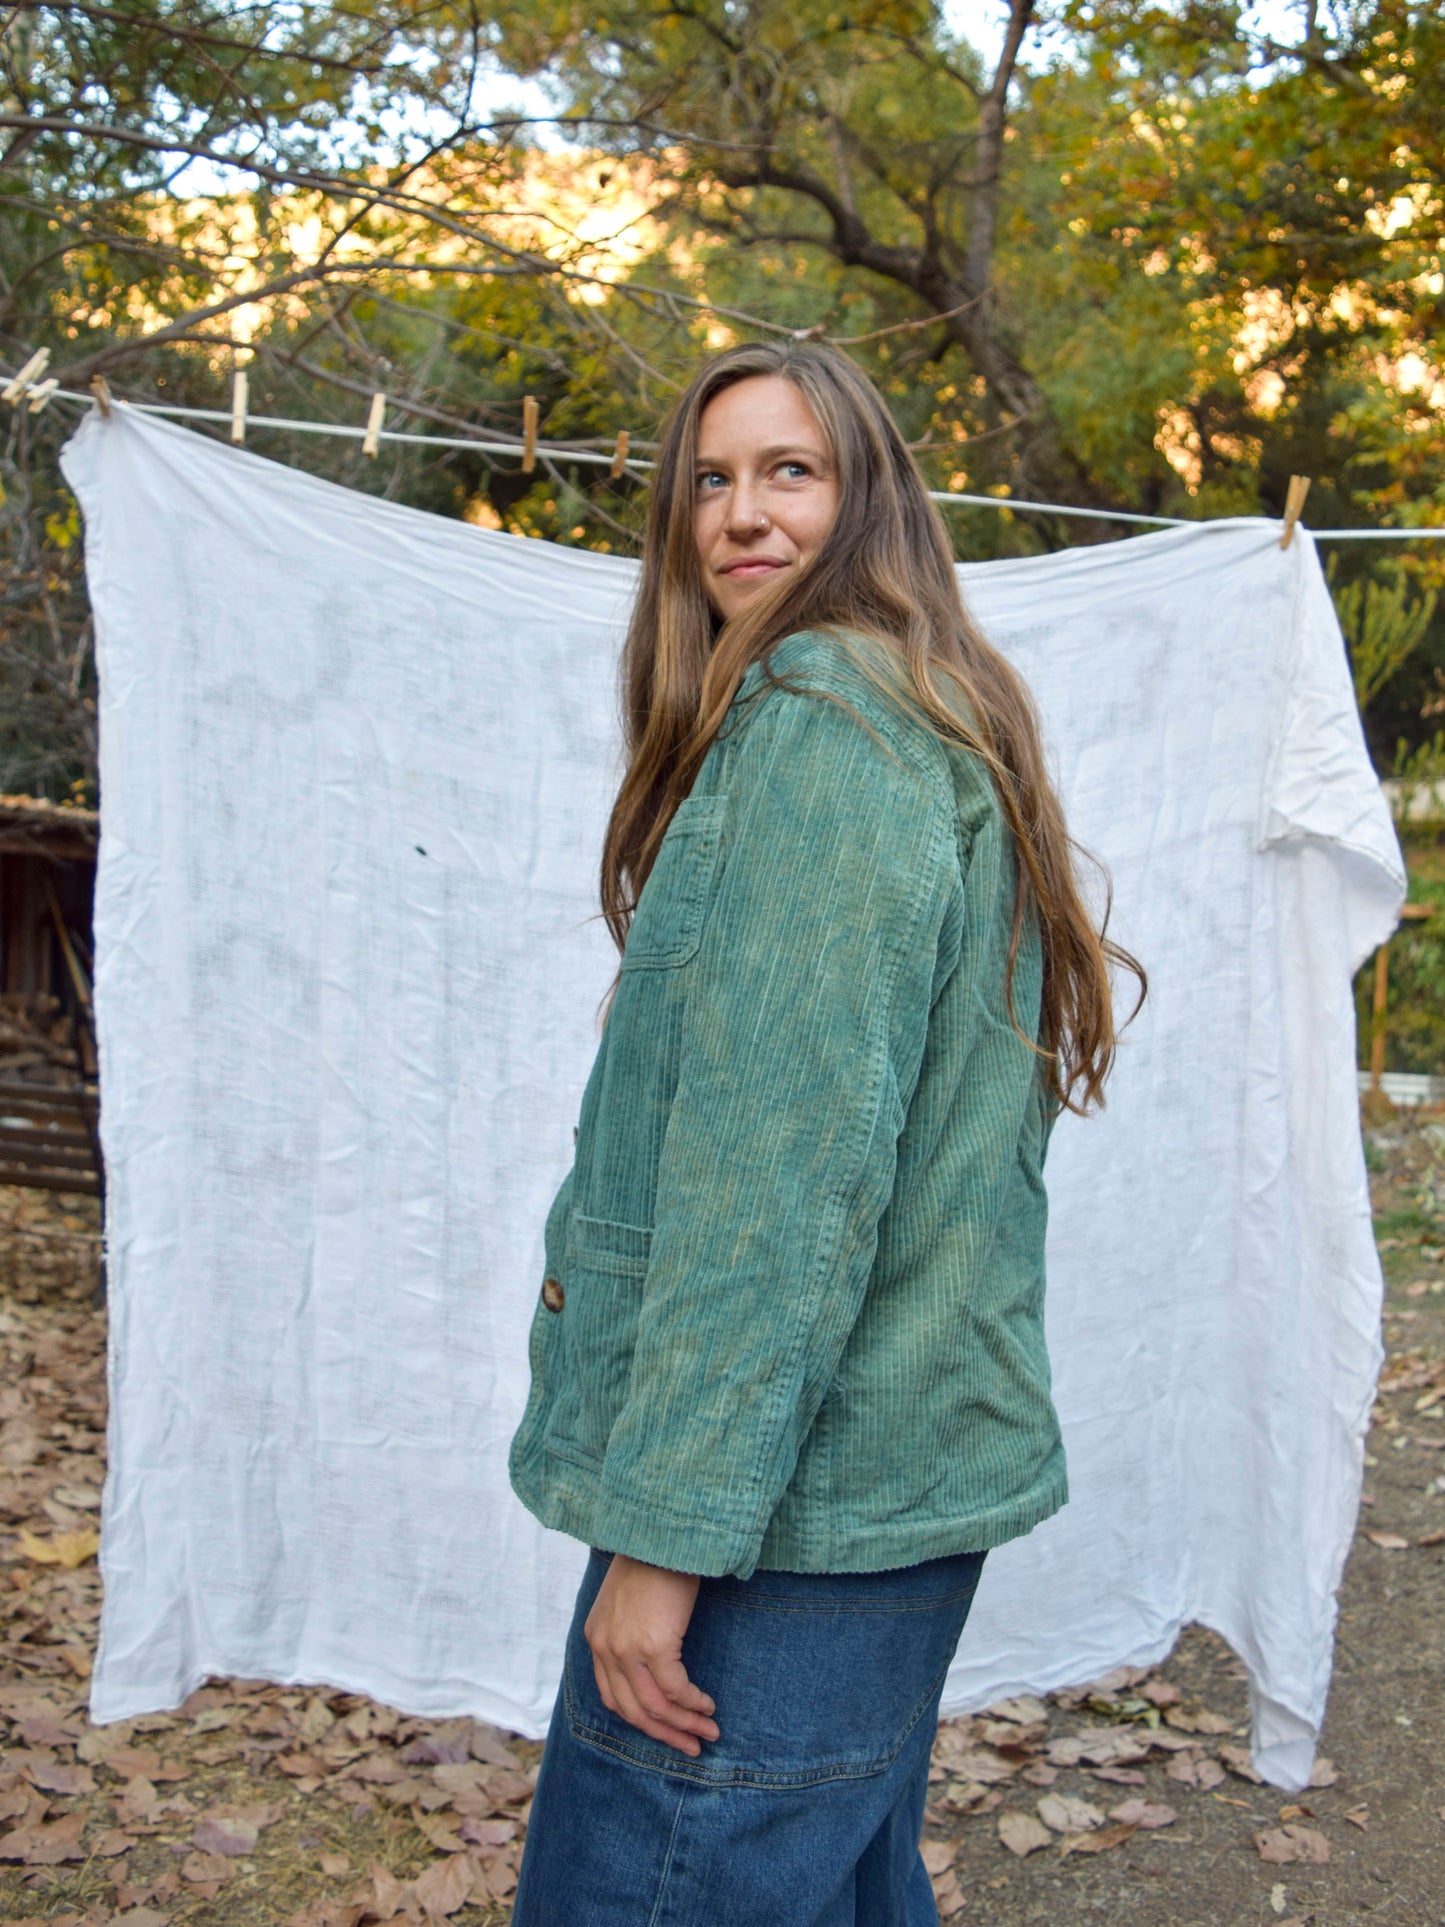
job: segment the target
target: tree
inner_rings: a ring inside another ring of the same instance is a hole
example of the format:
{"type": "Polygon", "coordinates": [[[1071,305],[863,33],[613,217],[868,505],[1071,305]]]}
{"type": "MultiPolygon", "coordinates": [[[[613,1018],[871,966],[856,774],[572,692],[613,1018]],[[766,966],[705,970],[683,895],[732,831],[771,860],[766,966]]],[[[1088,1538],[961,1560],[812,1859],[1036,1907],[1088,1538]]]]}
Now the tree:
{"type": "MultiPolygon", "coordinates": [[[[610,448],[621,427],[645,455],[651,422],[709,349],[741,335],[819,333],[844,344],[877,380],[935,487],[1170,514],[1280,513],[1290,472],[1311,474],[1314,521],[1439,520],[1445,496],[1441,335],[1442,59],[1438,0],[1301,1],[1298,33],[1270,40],[1220,0],[1059,0],[1040,37],[1033,0],[999,0],[999,53],[986,63],[926,0],[647,0],[504,0],[483,18],[448,0],[286,4],[242,0],[36,1],[12,8],[0,39],[0,355],[11,370],[43,344],[68,386],[101,372],[131,397],[222,404],[232,369],[249,368],[253,414],[361,419],[374,392],[423,439],[365,461],[357,443],[252,430],[252,442],[348,484],[566,541],[628,547],[641,521],[642,480],[547,454],[529,474],[517,459],[524,396],[540,402],[544,437],[579,454],[610,448]],[[488,104],[488,63],[552,90],[551,124],[488,104]]],[[[0,525],[12,572],[0,609],[0,688],[19,725],[0,737],[0,787],[88,781],[88,665],[71,507],[54,474],[57,411],[10,419],[0,525]]],[[[1368,701],[1376,753],[1419,742],[1445,659],[1445,604],[1438,600],[1419,643],[1368,701]]],[[[1115,536],[1110,523],[950,509],[961,553],[983,556],[1115,536]]],[[[1428,601],[1445,571],[1444,545],[1405,553],[1366,543],[1340,553],[1338,583],[1428,601]]]]}
{"type": "Polygon", "coordinates": [[[951,344],[961,348],[984,385],[994,429],[1008,428],[1018,486],[1069,501],[1098,500],[1099,489],[1062,434],[1045,389],[1021,353],[995,281],[995,254],[1009,194],[1005,166],[1012,98],[1024,75],[1019,61],[1035,14],[1034,0],[1010,0],[1000,56],[989,73],[969,46],[949,33],[928,0],[868,0],[844,13],[828,0],[693,0],[622,0],[603,20],[574,0],[536,7],[528,2],[503,14],[500,47],[520,71],[552,73],[585,136],[620,152],[642,149],[671,163],[677,211],[737,248],[809,252],[905,292],[933,323],[934,360],[951,344]]]}

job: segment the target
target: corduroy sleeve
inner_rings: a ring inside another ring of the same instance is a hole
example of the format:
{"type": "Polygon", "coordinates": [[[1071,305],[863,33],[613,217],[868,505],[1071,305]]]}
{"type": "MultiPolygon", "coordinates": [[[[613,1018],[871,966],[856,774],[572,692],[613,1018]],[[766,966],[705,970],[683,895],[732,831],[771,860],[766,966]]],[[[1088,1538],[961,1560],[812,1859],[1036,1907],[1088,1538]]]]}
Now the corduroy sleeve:
{"type": "Polygon", "coordinates": [[[677,1085],[662,1147],[653,1233],[627,1401],[610,1435],[594,1529],[598,1546],[682,1571],[747,1576],[861,1307],[895,1173],[897,1140],[923,1055],[941,927],[960,878],[952,798],[915,749],[880,740],[849,710],[824,697],[775,689],[748,725],[729,774],[724,866],[688,985],[677,1085]]]}

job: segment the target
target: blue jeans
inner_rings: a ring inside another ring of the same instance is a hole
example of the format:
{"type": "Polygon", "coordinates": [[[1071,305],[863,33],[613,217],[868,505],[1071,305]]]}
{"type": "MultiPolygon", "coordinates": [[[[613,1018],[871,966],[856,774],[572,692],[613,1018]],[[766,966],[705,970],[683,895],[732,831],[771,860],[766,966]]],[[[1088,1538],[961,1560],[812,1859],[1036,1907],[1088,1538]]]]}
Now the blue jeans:
{"type": "Polygon", "coordinates": [[[919,1848],[930,1754],[942,1685],[981,1573],[983,1553],[963,1554],[897,1570],[854,1575],[821,1575],[758,1571],[749,1580],[703,1579],[682,1652],[689,1677],[715,1698],[721,1736],[695,1760],[647,1737],[602,1706],[583,1627],[610,1560],[594,1551],[581,1586],[532,1811],[513,1915],[514,1927],[919,1927],[938,1918],[919,1848]]]}

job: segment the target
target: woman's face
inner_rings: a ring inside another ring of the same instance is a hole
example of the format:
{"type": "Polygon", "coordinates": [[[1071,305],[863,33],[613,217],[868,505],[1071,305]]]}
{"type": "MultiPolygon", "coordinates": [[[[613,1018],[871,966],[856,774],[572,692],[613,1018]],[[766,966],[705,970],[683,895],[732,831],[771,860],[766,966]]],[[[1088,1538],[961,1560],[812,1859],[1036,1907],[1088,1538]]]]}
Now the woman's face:
{"type": "Polygon", "coordinates": [[[760,590],[803,566],[819,551],[837,516],[839,489],[825,439],[814,412],[799,388],[782,376],[762,375],[741,379],[713,397],[700,416],[694,503],[694,530],[704,589],[714,611],[725,620],[735,617],[760,590]]]}

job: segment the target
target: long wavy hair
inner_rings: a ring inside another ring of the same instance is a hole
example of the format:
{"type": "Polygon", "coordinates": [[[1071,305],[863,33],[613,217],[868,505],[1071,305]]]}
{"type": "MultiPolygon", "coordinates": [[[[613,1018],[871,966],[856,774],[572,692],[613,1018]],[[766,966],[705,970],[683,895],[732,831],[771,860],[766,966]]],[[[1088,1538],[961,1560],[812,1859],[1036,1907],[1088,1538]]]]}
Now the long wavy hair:
{"type": "Polygon", "coordinates": [[[1096,923],[1080,889],[1074,844],[1045,766],[1037,713],[1023,680],[977,630],[962,603],[949,540],[915,462],[874,386],[843,353],[817,341],[739,345],[705,364],[673,408],[662,432],[645,533],[641,580],[623,652],[626,770],[609,819],[601,868],[602,911],[620,951],[667,826],[686,797],[747,669],[787,634],[804,630],[873,638],[893,651],[907,675],[899,685],[886,684],[865,650],[856,652],[862,668],[895,700],[905,700],[940,737],[968,746],[989,770],[1018,858],[1007,976],[1008,1008],[1021,1035],[1046,1058],[1049,1086],[1060,1104],[1081,1113],[1099,1105],[1118,1042],[1110,984],[1111,965],[1135,976],[1140,1004],[1147,986],[1142,966],[1106,934],[1110,894],[1104,877],[1104,916],[1096,923]],[[693,531],[699,418],[722,389],[754,376],[779,376],[793,383],[812,408],[831,455],[840,495],[836,521],[816,555],[720,625],[704,592],[693,531]],[[1028,918],[1036,917],[1042,941],[1043,975],[1037,1042],[1019,1027],[1011,995],[1020,939],[1028,918]]]}

